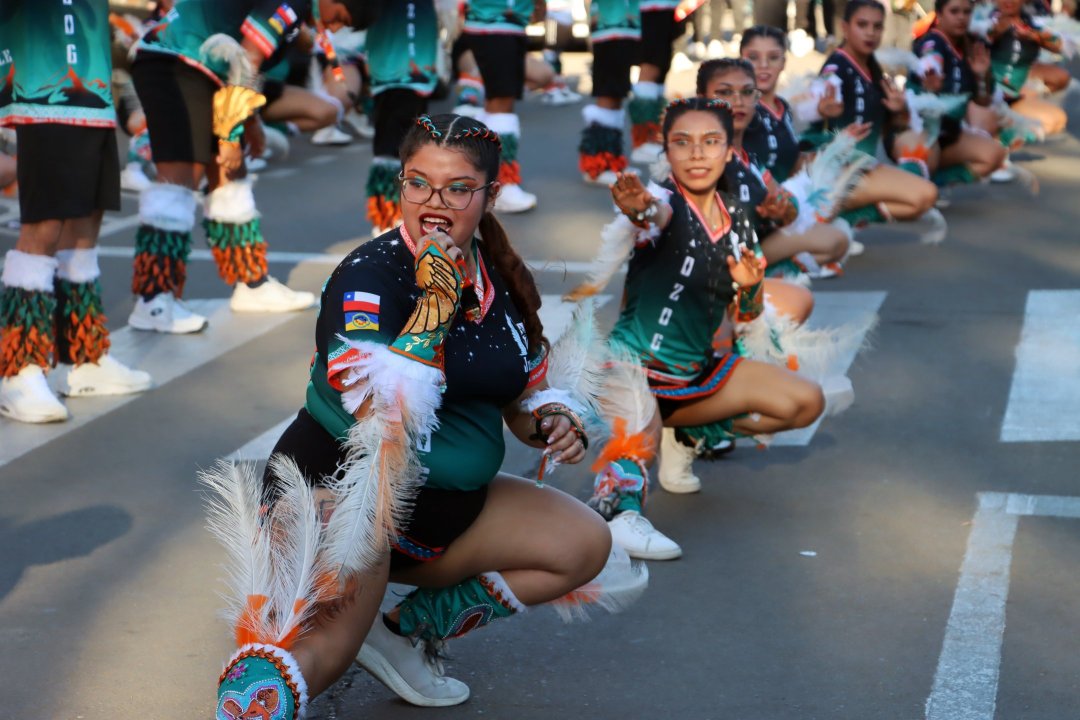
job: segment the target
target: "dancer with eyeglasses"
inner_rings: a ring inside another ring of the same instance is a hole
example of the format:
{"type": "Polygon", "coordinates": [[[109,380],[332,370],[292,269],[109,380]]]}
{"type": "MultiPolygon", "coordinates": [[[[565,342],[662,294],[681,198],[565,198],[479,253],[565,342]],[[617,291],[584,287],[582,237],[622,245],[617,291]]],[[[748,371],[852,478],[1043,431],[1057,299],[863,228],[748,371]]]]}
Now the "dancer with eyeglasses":
{"type": "Polygon", "coordinates": [[[823,413],[824,399],[818,384],[780,366],[713,350],[713,337],[730,312],[738,324],[751,323],[763,310],[764,259],[760,254],[751,220],[738,200],[726,191],[725,168],[732,158],[735,129],[731,108],[721,100],[694,98],[672,102],[665,111],[662,129],[663,148],[672,171],[662,183],[645,186],[636,175],[622,174],[611,190],[620,215],[604,229],[602,245],[588,282],[571,293],[572,299],[599,292],[630,255],[620,315],[609,337],[613,352],[604,399],[613,434],[600,453],[591,505],[609,521],[613,537],[633,557],[658,560],[680,557],[682,548],[644,518],[650,467],[659,446],[663,462],[681,465],[678,492],[696,492],[701,486],[688,467],[695,457],[710,457],[737,436],[755,436],[808,425],[823,413]],[[675,433],[665,437],[661,448],[661,427],[675,428],[675,433]]]}
{"type": "MultiPolygon", "coordinates": [[[[238,648],[219,678],[217,719],[303,716],[305,704],[336,681],[354,659],[408,703],[424,706],[455,706],[470,697],[468,685],[443,675],[442,654],[446,641],[545,602],[569,606],[604,602],[603,580],[593,581],[608,560],[612,536],[593,511],[563,492],[499,472],[504,453],[503,423],[525,444],[544,450],[549,459],[571,464],[583,460],[588,439],[580,417],[581,397],[569,388],[548,385],[548,346],[538,312],[541,300],[534,281],[492,212],[499,191],[500,138],[470,117],[420,117],[401,144],[402,225],[352,251],[333,272],[323,289],[305,406],[279,440],[262,483],[250,472],[227,466],[204,477],[217,499],[212,507],[213,525],[240,566],[257,571],[237,574],[233,610],[238,648]],[[418,587],[386,614],[378,612],[388,580],[418,587]]],[[[637,581],[639,593],[647,575],[626,563],[626,579],[637,581]]]]}

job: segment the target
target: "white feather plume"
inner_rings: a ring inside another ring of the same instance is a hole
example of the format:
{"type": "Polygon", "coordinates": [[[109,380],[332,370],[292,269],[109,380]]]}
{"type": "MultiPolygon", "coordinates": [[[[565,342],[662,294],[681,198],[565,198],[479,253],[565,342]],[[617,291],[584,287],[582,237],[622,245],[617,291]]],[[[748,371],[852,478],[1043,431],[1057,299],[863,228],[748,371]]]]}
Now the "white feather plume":
{"type": "Polygon", "coordinates": [[[222,33],[212,35],[200,46],[199,55],[204,64],[208,64],[212,61],[224,62],[229,68],[228,84],[246,87],[254,87],[257,74],[246,52],[238,41],[229,35],[222,33]]]}
{"type": "Polygon", "coordinates": [[[874,51],[874,56],[883,69],[895,72],[903,70],[913,74],[919,74],[921,67],[921,60],[917,55],[909,50],[898,47],[884,47],[874,51]]]}
{"type": "Polygon", "coordinates": [[[268,526],[273,532],[272,552],[275,581],[271,604],[274,639],[281,641],[295,631],[302,631],[304,623],[312,616],[318,601],[329,599],[317,597],[318,583],[326,569],[320,550],[322,527],[313,492],[294,460],[280,455],[270,458],[270,469],[277,480],[276,486],[279,491],[271,512],[268,526]]]}
{"type": "Polygon", "coordinates": [[[605,365],[605,387],[600,399],[600,405],[603,416],[610,426],[618,417],[626,421],[628,435],[634,435],[646,430],[657,410],[656,401],[649,389],[647,377],[637,354],[628,348],[614,341],[608,341],[608,359],[605,365]]]}
{"type": "MultiPolygon", "coordinates": [[[[224,566],[227,574],[227,591],[221,594],[227,605],[222,614],[231,627],[236,627],[245,616],[249,597],[262,595],[268,598],[274,594],[273,564],[269,534],[262,526],[261,510],[262,502],[262,484],[253,463],[239,464],[219,461],[210,469],[199,473],[199,481],[209,492],[206,498],[207,528],[226,550],[227,562],[224,566]]],[[[264,607],[258,618],[244,624],[246,628],[257,634],[265,633],[268,608],[264,607]]]]}
{"type": "Polygon", "coordinates": [[[602,365],[605,353],[604,341],[597,324],[595,313],[595,300],[586,297],[574,310],[569,327],[555,343],[551,349],[548,362],[547,379],[550,387],[566,390],[585,411],[586,415],[593,415],[599,412],[598,399],[601,394],[605,376],[602,365]]]}
{"type": "Polygon", "coordinates": [[[589,609],[598,609],[613,613],[621,612],[637,601],[648,587],[649,575],[647,567],[644,563],[632,560],[620,546],[614,544],[608,559],[603,569],[592,581],[563,597],[551,602],[551,606],[565,622],[589,619],[589,609]]]}
{"type": "Polygon", "coordinates": [[[844,201],[854,190],[862,176],[876,165],[876,160],[869,155],[857,150],[855,137],[842,131],[818,152],[810,163],[781,184],[798,199],[799,213],[791,228],[794,233],[804,233],[817,223],[835,216],[844,201]]]}
{"type": "Polygon", "coordinates": [[[601,292],[627,261],[635,246],[636,239],[640,230],[632,224],[625,215],[619,214],[614,220],[604,225],[601,231],[601,242],[596,256],[591,262],[587,280],[569,292],[563,299],[570,301],[577,301],[601,292]]]}

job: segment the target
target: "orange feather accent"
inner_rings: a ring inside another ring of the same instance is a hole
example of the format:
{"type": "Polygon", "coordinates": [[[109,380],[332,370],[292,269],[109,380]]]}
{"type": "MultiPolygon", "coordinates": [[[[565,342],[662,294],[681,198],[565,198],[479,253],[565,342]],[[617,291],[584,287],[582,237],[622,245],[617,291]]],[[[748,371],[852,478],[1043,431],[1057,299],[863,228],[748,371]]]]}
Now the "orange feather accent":
{"type": "Polygon", "coordinates": [[[268,597],[264,595],[248,595],[246,606],[235,628],[237,647],[241,647],[247,644],[268,641],[272,641],[272,638],[267,638],[262,636],[263,626],[261,618],[263,608],[268,601],[268,597]]]}
{"type": "Polygon", "coordinates": [[[621,459],[630,459],[648,466],[655,454],[655,443],[653,438],[646,429],[634,434],[628,434],[626,418],[615,418],[613,425],[612,437],[605,445],[592,467],[593,472],[598,472],[611,462],[621,459]]]}

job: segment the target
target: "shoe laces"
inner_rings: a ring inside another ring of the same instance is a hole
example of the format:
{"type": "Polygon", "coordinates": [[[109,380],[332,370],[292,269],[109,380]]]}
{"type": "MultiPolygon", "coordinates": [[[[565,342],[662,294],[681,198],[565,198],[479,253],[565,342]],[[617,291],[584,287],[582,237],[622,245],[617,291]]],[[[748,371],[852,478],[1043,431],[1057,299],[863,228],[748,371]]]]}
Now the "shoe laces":
{"type": "Polygon", "coordinates": [[[644,516],[639,513],[630,516],[629,525],[633,531],[643,536],[647,536],[656,532],[654,527],[650,521],[644,516]]]}

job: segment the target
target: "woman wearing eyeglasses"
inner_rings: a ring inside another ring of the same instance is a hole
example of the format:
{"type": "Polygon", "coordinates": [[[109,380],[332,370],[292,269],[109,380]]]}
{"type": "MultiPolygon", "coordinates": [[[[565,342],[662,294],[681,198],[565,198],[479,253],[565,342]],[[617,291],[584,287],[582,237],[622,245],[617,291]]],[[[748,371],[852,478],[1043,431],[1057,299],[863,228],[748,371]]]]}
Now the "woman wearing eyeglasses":
{"type": "MultiPolygon", "coordinates": [[[[845,256],[848,246],[848,233],[842,228],[820,222],[801,232],[782,230],[795,221],[799,209],[769,170],[758,165],[760,158],[748,153],[744,145],[745,136],[758,111],[759,92],[753,66],[743,59],[726,58],[702,63],[697,74],[697,91],[699,96],[721,99],[731,103],[733,117],[732,160],[727,164],[725,175],[738,201],[742,203],[757,233],[770,268],[770,275],[793,277],[801,274],[802,268],[789,261],[797,256],[804,266],[814,268],[818,277],[839,274],[838,263],[845,256]]],[[[807,300],[801,303],[805,310],[787,307],[789,313],[801,322],[808,314],[812,303],[807,300]]],[[[795,295],[794,290],[788,290],[787,295],[795,295]]]]}
{"type": "MultiPolygon", "coordinates": [[[[254,705],[272,711],[294,694],[293,712],[273,717],[303,716],[303,702],[333,684],[354,659],[408,703],[426,706],[455,706],[470,697],[467,685],[443,675],[439,651],[446,640],[538,604],[556,601],[595,578],[609,556],[612,538],[605,524],[583,503],[555,489],[498,472],[504,455],[503,422],[525,443],[566,464],[584,458],[587,439],[570,393],[547,387],[547,344],[539,316],[540,298],[532,278],[491,210],[499,192],[500,139],[470,117],[421,116],[402,143],[402,225],[350,252],[323,287],[305,406],[277,443],[260,493],[267,507],[259,509],[260,488],[224,494],[228,506],[218,513],[224,535],[231,538],[244,568],[274,567],[267,575],[280,587],[293,567],[309,583],[294,590],[285,583],[287,603],[271,606],[283,593],[262,592],[259,573],[238,588],[237,637],[243,644],[221,675],[218,718],[240,717],[254,705]],[[388,580],[419,587],[387,614],[377,613],[388,580]],[[273,545],[277,552],[260,564],[257,549],[273,545]],[[313,608],[306,616],[293,608],[313,608]]],[[[237,484],[221,473],[210,482],[220,492],[237,484]]],[[[593,600],[600,589],[593,585],[578,597],[593,600]]]]}
{"type": "Polygon", "coordinates": [[[613,538],[633,557],[660,560],[680,557],[681,549],[642,516],[648,485],[648,469],[661,442],[661,427],[676,428],[676,433],[662,433],[660,479],[666,490],[682,493],[698,492],[701,483],[689,471],[694,455],[709,457],[737,436],[756,436],[809,425],[821,414],[825,403],[819,385],[782,367],[713,351],[713,336],[731,310],[739,322],[750,322],[762,312],[764,268],[751,221],[741,204],[727,192],[724,169],[733,156],[734,118],[726,102],[692,97],[669,104],[662,120],[663,148],[672,170],[663,182],[645,187],[636,175],[621,174],[611,191],[621,215],[603,231],[604,242],[590,283],[575,290],[573,297],[599,292],[632,250],[620,315],[609,337],[614,347],[626,350],[610,371],[621,381],[609,384],[606,402],[623,412],[612,419],[613,436],[601,452],[591,505],[610,520],[613,538]],[[644,396],[635,396],[633,374],[624,380],[625,364],[640,363],[649,385],[644,396]],[[680,471],[669,476],[664,469],[669,462],[680,471]]]}

